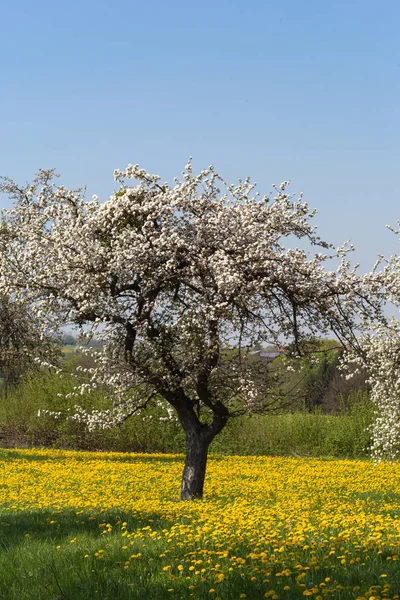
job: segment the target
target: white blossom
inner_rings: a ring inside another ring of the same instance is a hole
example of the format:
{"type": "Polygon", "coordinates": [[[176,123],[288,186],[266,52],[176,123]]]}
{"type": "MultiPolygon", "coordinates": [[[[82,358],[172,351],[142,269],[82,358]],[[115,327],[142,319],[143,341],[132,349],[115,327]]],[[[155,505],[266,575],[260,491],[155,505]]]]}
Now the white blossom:
{"type": "MultiPolygon", "coordinates": [[[[352,249],[347,243],[336,249],[318,236],[312,220],[316,213],[303,200],[302,194],[296,198],[287,193],[288,181],[274,187],[274,195],[259,195],[249,177],[233,185],[226,184],[212,166],[194,175],[190,159],[181,178],[169,185],[135,164],[113,172],[119,187],[103,204],[96,195],[86,202],[81,190],[70,191],[55,183],[53,171],[40,171],[33,184],[22,188],[6,178],[0,188],[16,201],[13,208],[2,213],[0,236],[0,293],[11,293],[27,302],[34,317],[57,329],[61,323],[88,327],[81,332],[83,340],[95,335],[105,343],[100,350],[85,349],[95,357],[96,367],[78,373],[85,378],[69,396],[78,397],[101,386],[108,390],[113,400],[113,408],[86,413],[78,403],[73,418],[86,421],[89,427],[116,425],[151,401],[167,401],[170,411],[177,412],[183,425],[182,401],[199,421],[203,414],[213,436],[222,428],[230,415],[267,410],[272,404],[267,392],[271,386],[266,373],[261,387],[259,369],[249,361],[246,340],[253,339],[267,343],[292,342],[295,354],[301,352],[302,342],[309,337],[333,332],[343,345],[358,345],[354,331],[379,313],[379,302],[372,301],[381,288],[381,274],[376,270],[362,277],[347,258],[352,249]],[[286,248],[287,238],[301,240],[301,248],[286,248]],[[337,270],[326,270],[325,263],[337,260],[337,270]]],[[[393,294],[400,294],[400,284],[393,285],[393,294]]]]}

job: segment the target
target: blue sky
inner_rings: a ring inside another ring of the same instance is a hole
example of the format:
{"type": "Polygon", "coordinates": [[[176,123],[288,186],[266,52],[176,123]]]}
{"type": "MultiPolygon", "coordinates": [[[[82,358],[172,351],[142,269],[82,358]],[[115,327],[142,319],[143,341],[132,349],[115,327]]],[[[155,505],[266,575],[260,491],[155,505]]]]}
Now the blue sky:
{"type": "Polygon", "coordinates": [[[136,163],[168,180],[179,174],[191,154],[196,168],[213,164],[229,182],[249,174],[265,193],[273,184],[290,178],[292,192],[303,192],[310,205],[319,209],[318,223],[321,235],[336,244],[351,238],[357,249],[355,257],[368,270],[377,254],[400,252],[397,239],[384,228],[386,223],[395,224],[400,217],[399,159],[400,155],[400,45],[399,41],[400,3],[394,0],[343,0],[221,1],[192,3],[177,1],[79,1],[60,2],[21,0],[17,3],[3,2],[1,8],[0,172],[21,181],[29,180],[38,168],[56,167],[67,187],[87,186],[89,192],[105,199],[113,190],[112,170],[136,163]]]}

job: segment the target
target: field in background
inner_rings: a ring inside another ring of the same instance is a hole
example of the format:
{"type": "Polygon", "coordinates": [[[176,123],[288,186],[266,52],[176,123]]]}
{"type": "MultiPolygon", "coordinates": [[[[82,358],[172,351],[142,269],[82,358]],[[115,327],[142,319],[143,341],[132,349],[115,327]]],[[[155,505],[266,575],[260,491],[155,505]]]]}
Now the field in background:
{"type": "Polygon", "coordinates": [[[83,453],[31,449],[0,451],[1,484],[0,489],[0,597],[9,600],[86,600],[90,598],[127,600],[202,599],[294,600],[306,597],[347,599],[400,598],[400,508],[400,464],[375,466],[367,461],[337,461],[309,459],[258,457],[210,457],[204,502],[177,502],[183,457],[174,455],[147,455],[83,453]]]}
{"type": "Polygon", "coordinates": [[[61,351],[64,355],[70,355],[75,354],[77,353],[77,349],[75,345],[69,344],[65,344],[67,345],[62,346],[61,351]]]}

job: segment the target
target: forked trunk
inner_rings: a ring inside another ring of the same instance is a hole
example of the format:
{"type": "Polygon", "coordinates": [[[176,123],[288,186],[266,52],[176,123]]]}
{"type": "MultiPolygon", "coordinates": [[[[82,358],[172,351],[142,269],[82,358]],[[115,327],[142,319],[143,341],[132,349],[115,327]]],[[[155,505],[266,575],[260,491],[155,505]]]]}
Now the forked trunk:
{"type": "Polygon", "coordinates": [[[185,431],[186,437],[186,456],[181,488],[181,500],[201,499],[203,495],[203,491],[206,471],[207,458],[209,443],[202,431],[191,429],[185,431]]]}
{"type": "Polygon", "coordinates": [[[173,397],[173,405],[176,408],[180,422],[184,430],[186,438],[186,455],[181,488],[181,500],[202,499],[206,470],[208,450],[210,444],[217,434],[223,429],[227,422],[229,415],[228,409],[221,402],[215,402],[213,409],[214,415],[211,423],[202,423],[194,411],[192,401],[183,395],[177,400],[173,397]]]}

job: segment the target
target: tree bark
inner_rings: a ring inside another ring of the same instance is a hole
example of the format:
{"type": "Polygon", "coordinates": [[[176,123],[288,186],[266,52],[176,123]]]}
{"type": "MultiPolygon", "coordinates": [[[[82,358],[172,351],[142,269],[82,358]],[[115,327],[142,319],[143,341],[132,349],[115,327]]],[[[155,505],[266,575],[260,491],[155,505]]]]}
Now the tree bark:
{"type": "Polygon", "coordinates": [[[218,402],[217,408],[219,413],[214,412],[214,417],[212,422],[207,424],[201,423],[194,411],[192,406],[188,407],[187,405],[178,410],[178,417],[185,432],[186,440],[186,451],[185,464],[183,472],[181,490],[181,500],[202,499],[203,493],[209,445],[215,437],[225,427],[229,414],[227,408],[218,402]]]}
{"type": "Polygon", "coordinates": [[[220,401],[216,401],[212,404],[208,398],[203,402],[210,407],[213,413],[213,420],[207,424],[200,421],[199,416],[195,411],[195,406],[182,390],[179,394],[172,394],[164,392],[164,396],[176,410],[180,422],[185,433],[186,441],[186,454],[181,487],[181,500],[201,499],[203,495],[203,491],[206,471],[208,448],[214,438],[225,426],[229,417],[229,411],[220,401]]]}
{"type": "Polygon", "coordinates": [[[207,459],[209,443],[203,431],[189,428],[185,430],[186,438],[186,453],[185,464],[183,472],[181,490],[181,500],[201,499],[203,495],[203,491],[206,471],[207,459]]]}

